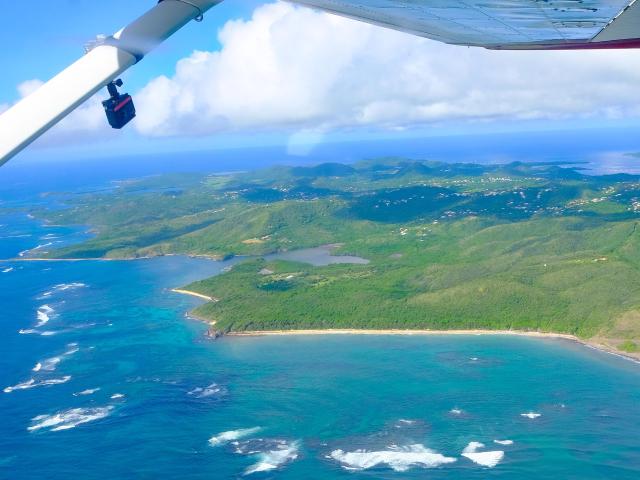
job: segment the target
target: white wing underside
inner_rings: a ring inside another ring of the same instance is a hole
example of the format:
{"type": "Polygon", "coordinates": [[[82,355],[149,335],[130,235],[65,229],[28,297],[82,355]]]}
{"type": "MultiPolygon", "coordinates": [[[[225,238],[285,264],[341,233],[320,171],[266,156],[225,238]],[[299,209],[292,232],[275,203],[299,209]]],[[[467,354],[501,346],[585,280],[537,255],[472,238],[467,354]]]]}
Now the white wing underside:
{"type": "Polygon", "coordinates": [[[327,11],[451,44],[474,46],[496,49],[602,48],[640,46],[637,42],[640,38],[640,1],[630,0],[289,0],[327,11]]]}

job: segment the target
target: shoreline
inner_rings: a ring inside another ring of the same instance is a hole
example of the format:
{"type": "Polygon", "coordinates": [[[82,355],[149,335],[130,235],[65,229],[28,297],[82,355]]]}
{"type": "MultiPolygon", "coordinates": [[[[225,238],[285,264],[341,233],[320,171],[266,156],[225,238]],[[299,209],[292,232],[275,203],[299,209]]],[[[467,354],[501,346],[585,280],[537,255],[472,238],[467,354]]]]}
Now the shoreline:
{"type": "Polygon", "coordinates": [[[475,335],[518,336],[536,338],[558,339],[573,342],[598,351],[626,359],[635,363],[640,363],[640,355],[621,351],[611,346],[598,342],[582,339],[574,335],[549,332],[506,330],[468,329],[452,330],[404,329],[301,329],[299,330],[275,330],[232,332],[226,333],[225,336],[240,337],[271,336],[304,335],[403,335],[410,336],[415,335],[432,336],[443,335],[475,335]]]}
{"type": "Polygon", "coordinates": [[[141,259],[152,258],[150,257],[124,258],[55,258],[33,257],[27,257],[25,258],[14,258],[0,259],[0,262],[8,263],[19,262],[71,262],[94,261],[131,261],[141,259]]]}
{"type": "MultiPolygon", "coordinates": [[[[306,329],[284,330],[258,330],[230,332],[224,333],[218,336],[241,337],[307,335],[404,335],[408,336],[419,335],[487,335],[518,336],[537,338],[558,339],[573,342],[598,351],[619,357],[640,364],[640,353],[631,353],[622,351],[614,347],[594,340],[582,339],[574,335],[561,333],[514,330],[465,329],[449,330],[415,329],[367,329],[347,328],[345,329],[306,329]]],[[[219,302],[218,298],[179,288],[172,288],[171,292],[192,296],[206,301],[219,302]]],[[[189,317],[213,327],[217,321],[200,317],[189,311],[185,314],[189,317]]]]}
{"type": "Polygon", "coordinates": [[[231,332],[226,335],[233,336],[266,336],[289,335],[340,335],[344,334],[367,335],[507,335],[552,338],[560,338],[569,340],[580,341],[578,337],[568,334],[545,332],[509,330],[467,329],[437,330],[429,329],[369,329],[346,328],[342,329],[302,329],[280,330],[257,330],[237,332],[231,332]]]}
{"type": "MultiPolygon", "coordinates": [[[[172,292],[176,293],[190,296],[198,298],[206,301],[213,302],[218,302],[218,298],[212,297],[192,291],[184,289],[178,288],[172,288],[171,291],[172,292]]],[[[190,311],[189,314],[191,315],[190,311]]]]}
{"type": "Polygon", "coordinates": [[[134,257],[125,257],[109,258],[103,257],[71,258],[58,258],[36,257],[26,257],[6,258],[0,259],[0,263],[27,262],[71,262],[94,261],[128,261],[145,260],[164,257],[183,256],[189,258],[207,259],[213,261],[224,261],[224,257],[219,256],[192,254],[163,254],[161,255],[154,255],[134,257]]]}

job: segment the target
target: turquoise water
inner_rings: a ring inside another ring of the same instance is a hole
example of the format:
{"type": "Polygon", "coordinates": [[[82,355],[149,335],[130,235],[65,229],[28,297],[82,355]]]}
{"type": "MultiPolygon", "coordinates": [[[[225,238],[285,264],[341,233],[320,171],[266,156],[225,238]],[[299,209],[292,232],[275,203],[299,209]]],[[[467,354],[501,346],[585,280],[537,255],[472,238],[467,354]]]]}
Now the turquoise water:
{"type": "MultiPolygon", "coordinates": [[[[229,264],[173,256],[151,260],[112,262],[17,262],[1,264],[0,280],[0,351],[0,388],[10,387],[0,395],[0,478],[174,478],[197,479],[252,477],[292,479],[373,478],[600,478],[633,479],[640,475],[640,365],[564,341],[480,336],[313,336],[206,339],[203,325],[184,316],[198,301],[168,289],[220,271],[229,264]],[[472,441],[485,444],[474,452],[465,458],[461,453],[472,441]],[[45,313],[50,319],[38,327],[45,313]],[[521,414],[541,414],[533,419],[521,414]]],[[[22,237],[32,245],[51,230],[31,225],[30,237],[22,237]]]]}
{"type": "MultiPolygon", "coordinates": [[[[200,300],[170,292],[171,288],[218,273],[233,263],[174,257],[138,261],[88,262],[0,262],[0,461],[0,479],[139,478],[221,479],[232,478],[318,479],[491,478],[516,479],[640,479],[640,365],[565,341],[483,336],[318,336],[225,338],[214,341],[205,337],[205,326],[184,316],[200,300]]],[[[82,228],[44,227],[11,207],[48,203],[36,193],[50,187],[4,183],[0,215],[0,258],[15,258],[22,251],[53,242],[75,242],[87,235],[82,228]]],[[[307,260],[321,263],[327,250],[313,250],[307,260]]],[[[92,185],[88,180],[69,176],[74,182],[92,185]]]]}

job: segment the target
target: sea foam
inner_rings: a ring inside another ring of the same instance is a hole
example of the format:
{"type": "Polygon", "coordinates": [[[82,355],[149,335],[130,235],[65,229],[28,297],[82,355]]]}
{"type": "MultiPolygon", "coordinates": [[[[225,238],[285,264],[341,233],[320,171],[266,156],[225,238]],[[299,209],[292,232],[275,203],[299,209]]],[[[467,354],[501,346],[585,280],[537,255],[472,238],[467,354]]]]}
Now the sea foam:
{"type": "Polygon", "coordinates": [[[416,420],[406,419],[399,419],[398,422],[398,424],[408,425],[412,425],[416,423],[416,420]]]}
{"type": "Polygon", "coordinates": [[[494,443],[502,445],[513,445],[514,441],[512,440],[493,440],[494,443]]]}
{"type": "Polygon", "coordinates": [[[63,357],[68,357],[76,353],[79,349],[75,343],[73,344],[67,344],[67,350],[60,356],[56,356],[45,359],[37,363],[33,370],[34,371],[52,371],[56,370],[57,366],[65,358],[63,357]]]}
{"type": "Polygon", "coordinates": [[[252,435],[260,431],[262,427],[254,427],[252,428],[240,429],[223,432],[210,438],[209,441],[210,446],[214,447],[223,445],[233,441],[242,439],[252,435]]]}
{"type": "Polygon", "coordinates": [[[479,465],[490,468],[494,467],[504,458],[504,451],[492,451],[478,452],[477,450],[485,447],[485,445],[479,442],[470,442],[465,448],[462,453],[462,455],[479,465]]]}
{"type": "Polygon", "coordinates": [[[100,387],[95,387],[97,388],[90,389],[86,389],[82,391],[73,393],[74,396],[82,396],[91,395],[95,393],[100,390],[100,387]]]}
{"type": "Polygon", "coordinates": [[[79,351],[78,343],[74,342],[67,344],[67,351],[64,352],[64,355],[67,356],[73,355],[75,353],[79,351]]]}
{"type": "Polygon", "coordinates": [[[521,413],[520,416],[525,417],[531,419],[535,419],[541,416],[541,414],[539,413],[532,412],[529,412],[525,413],[521,413]]]}
{"type": "Polygon", "coordinates": [[[276,442],[275,448],[273,447],[261,452],[257,454],[258,461],[246,469],[244,474],[248,475],[259,472],[265,472],[279,468],[293,461],[298,458],[299,442],[289,442],[282,440],[276,442]]]}
{"type": "Polygon", "coordinates": [[[386,465],[396,471],[401,472],[405,471],[413,467],[430,468],[434,468],[446,464],[455,462],[456,458],[448,457],[427,448],[419,443],[402,447],[394,446],[389,446],[387,450],[373,451],[359,450],[348,452],[339,449],[331,452],[330,457],[342,464],[343,468],[351,470],[364,470],[381,465],[386,465]]]}
{"type": "Polygon", "coordinates": [[[45,299],[50,297],[58,293],[70,290],[75,290],[75,289],[87,287],[87,285],[83,283],[79,282],[74,282],[70,283],[63,283],[54,285],[51,289],[42,293],[39,299],[45,299]]]}
{"type": "Polygon", "coordinates": [[[72,377],[67,375],[60,378],[56,378],[37,381],[33,378],[26,381],[13,386],[8,387],[4,388],[3,393],[10,393],[19,390],[24,390],[37,387],[62,384],[68,382],[72,377]]]}
{"type": "Polygon", "coordinates": [[[55,335],[60,332],[52,331],[42,331],[34,329],[21,329],[17,332],[20,334],[25,335],[31,334],[35,334],[43,336],[51,336],[55,335]]]}
{"type": "Polygon", "coordinates": [[[50,319],[50,315],[54,313],[54,309],[49,306],[45,304],[41,306],[37,309],[37,314],[36,312],[38,322],[35,327],[38,328],[44,326],[50,319]]]}
{"type": "Polygon", "coordinates": [[[38,415],[32,419],[32,425],[27,428],[30,431],[36,431],[42,429],[47,429],[50,431],[59,431],[73,428],[81,424],[86,423],[107,417],[114,407],[110,406],[105,407],[85,408],[75,408],[66,410],[49,415],[38,415]]]}
{"type": "Polygon", "coordinates": [[[16,385],[4,388],[3,391],[5,393],[10,393],[17,390],[28,389],[33,387],[35,383],[35,379],[32,378],[24,382],[16,384],[16,385]]]}
{"type": "Polygon", "coordinates": [[[186,393],[197,398],[205,398],[215,396],[222,396],[227,393],[225,388],[215,383],[213,383],[205,387],[197,387],[186,393]]]}
{"type": "Polygon", "coordinates": [[[63,360],[59,357],[52,357],[46,359],[42,361],[42,362],[38,364],[41,365],[41,369],[47,371],[54,371],[59,363],[63,360]]]}
{"type": "Polygon", "coordinates": [[[54,292],[58,292],[70,290],[87,287],[87,285],[83,283],[79,282],[73,282],[71,283],[66,283],[58,284],[53,287],[54,292]]]}

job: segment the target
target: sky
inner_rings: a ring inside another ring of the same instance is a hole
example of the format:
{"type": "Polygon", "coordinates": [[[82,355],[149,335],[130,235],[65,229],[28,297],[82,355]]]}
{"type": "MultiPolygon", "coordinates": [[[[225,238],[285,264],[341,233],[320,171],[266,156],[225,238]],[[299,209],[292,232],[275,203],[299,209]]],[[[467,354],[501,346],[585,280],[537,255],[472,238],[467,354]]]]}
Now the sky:
{"type": "MultiPolygon", "coordinates": [[[[208,12],[203,23],[192,22],[123,76],[126,91],[133,95],[139,116],[123,132],[109,129],[99,102],[107,93],[99,94],[34,144],[27,156],[42,158],[98,156],[282,144],[303,154],[320,142],[359,139],[416,137],[462,133],[628,126],[640,126],[640,68],[640,51],[507,52],[452,46],[285,3],[247,0],[226,0],[208,12]]],[[[81,56],[83,44],[101,33],[111,34],[152,6],[156,0],[32,0],[27,10],[22,2],[4,2],[0,33],[0,59],[5,67],[0,78],[0,112],[81,56]]]]}

